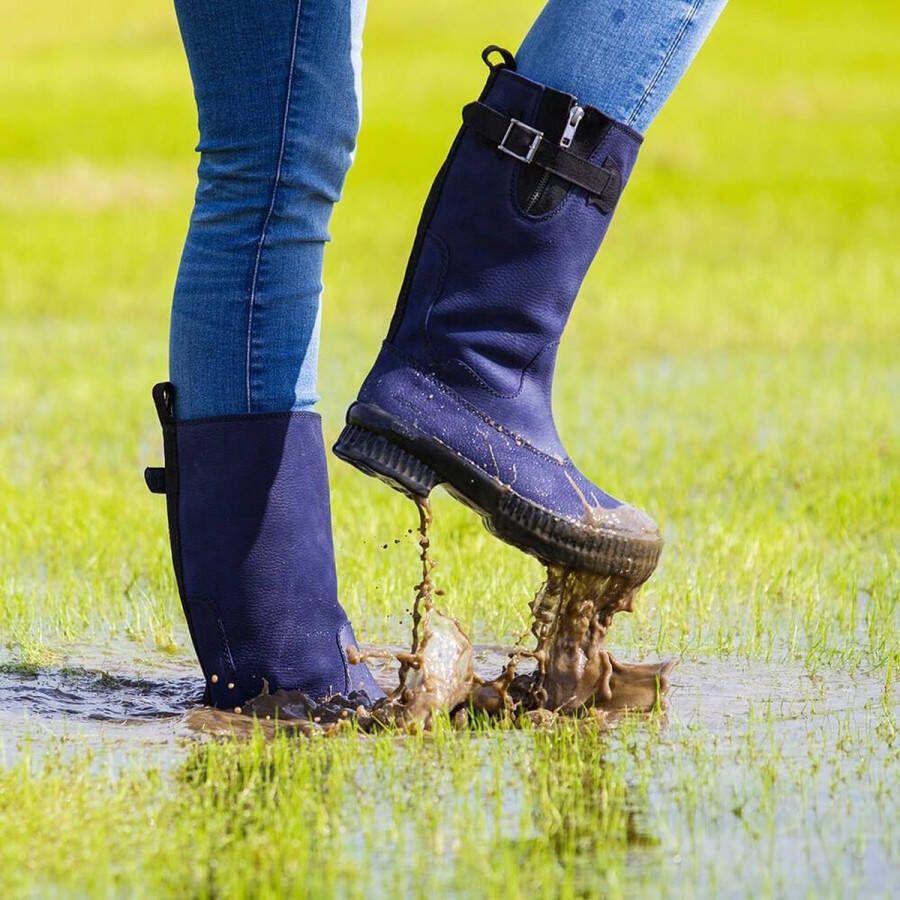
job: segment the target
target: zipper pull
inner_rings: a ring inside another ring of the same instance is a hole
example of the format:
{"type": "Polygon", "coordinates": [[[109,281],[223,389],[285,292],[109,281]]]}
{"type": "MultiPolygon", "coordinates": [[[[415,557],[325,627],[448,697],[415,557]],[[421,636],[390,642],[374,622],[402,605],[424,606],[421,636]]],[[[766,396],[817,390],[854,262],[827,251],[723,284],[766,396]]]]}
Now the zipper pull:
{"type": "Polygon", "coordinates": [[[576,104],[571,109],[568,121],[563,132],[560,142],[560,146],[567,149],[572,144],[579,124],[585,113],[584,109],[580,106],[576,104]]]}

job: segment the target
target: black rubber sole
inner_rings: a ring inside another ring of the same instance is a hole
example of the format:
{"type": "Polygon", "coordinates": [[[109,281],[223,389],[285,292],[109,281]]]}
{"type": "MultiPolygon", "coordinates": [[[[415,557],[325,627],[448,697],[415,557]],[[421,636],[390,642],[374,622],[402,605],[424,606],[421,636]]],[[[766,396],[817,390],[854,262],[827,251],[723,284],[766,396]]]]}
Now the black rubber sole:
{"type": "Polygon", "coordinates": [[[507,485],[488,475],[438,440],[422,433],[373,405],[356,403],[348,409],[347,422],[333,449],[336,456],[410,497],[427,497],[434,488],[442,483],[450,493],[481,516],[488,530],[497,537],[546,562],[623,578],[636,585],[643,583],[656,568],[662,547],[661,539],[650,540],[593,527],[558,516],[517,494],[507,485]]]}

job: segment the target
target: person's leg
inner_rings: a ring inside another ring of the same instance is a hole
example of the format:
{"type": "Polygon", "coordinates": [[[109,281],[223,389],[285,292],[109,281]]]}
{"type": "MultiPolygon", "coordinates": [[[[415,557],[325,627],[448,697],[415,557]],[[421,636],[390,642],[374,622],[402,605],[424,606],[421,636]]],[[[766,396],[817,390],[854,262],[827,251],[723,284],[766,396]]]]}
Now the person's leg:
{"type": "Polygon", "coordinates": [[[576,96],[580,102],[593,106],[643,133],[669,97],[701,47],[728,0],[549,0],[527,35],[516,55],[518,71],[528,78],[576,96]]]}
{"type": "Polygon", "coordinates": [[[315,404],[322,261],[329,219],[352,158],[359,122],[360,45],[366,0],[176,0],[175,6],[190,66],[198,109],[201,155],[196,199],[176,285],[171,321],[170,376],[178,395],[178,419],[232,414],[310,409],[315,404]]]}
{"type": "Polygon", "coordinates": [[[153,394],[163,431],[165,468],[148,469],[144,476],[151,491],[166,494],[173,563],[182,603],[206,683],[206,698],[216,706],[235,708],[266,689],[300,690],[314,698],[362,691],[370,701],[383,695],[363,663],[351,663],[354,635],[337,595],[327,472],[320,417],[313,411],[323,245],[330,213],[350,163],[359,120],[358,64],[364,0],[175,0],[194,84],[199,114],[201,160],[195,206],[176,287],[171,334],[171,383],[157,384],[153,394]]]}

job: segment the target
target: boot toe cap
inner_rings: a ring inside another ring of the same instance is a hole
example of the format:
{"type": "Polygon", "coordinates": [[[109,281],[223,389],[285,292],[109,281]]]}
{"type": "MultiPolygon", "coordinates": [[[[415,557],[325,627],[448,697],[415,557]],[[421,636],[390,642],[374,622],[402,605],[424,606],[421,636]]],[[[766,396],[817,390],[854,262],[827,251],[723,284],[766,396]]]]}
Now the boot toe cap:
{"type": "Polygon", "coordinates": [[[647,513],[629,504],[624,503],[613,508],[591,507],[585,514],[586,524],[595,529],[612,532],[650,543],[661,543],[661,537],[659,529],[656,523],[647,513]]]}

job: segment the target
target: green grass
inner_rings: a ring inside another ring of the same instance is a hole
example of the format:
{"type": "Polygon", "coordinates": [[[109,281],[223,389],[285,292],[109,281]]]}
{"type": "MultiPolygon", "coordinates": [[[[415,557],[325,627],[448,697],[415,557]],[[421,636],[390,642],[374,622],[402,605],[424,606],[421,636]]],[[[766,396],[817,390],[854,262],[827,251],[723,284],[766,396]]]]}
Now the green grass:
{"type": "MultiPolygon", "coordinates": [[[[790,661],[809,670],[864,674],[885,684],[883,705],[856,714],[812,716],[788,760],[779,737],[787,720],[764,704],[724,729],[630,726],[609,739],[568,726],[556,734],[441,734],[434,740],[204,746],[170,773],[148,752],[123,772],[103,755],[72,763],[61,749],[0,771],[0,882],[16,893],[76,892],[211,895],[420,892],[577,894],[850,893],[870,886],[871,867],[898,859],[893,701],[897,661],[900,267],[896,251],[900,114],[895,6],[745,2],[728,10],[680,89],[653,127],[603,253],[588,278],[561,353],[556,398],[558,422],[575,459],[604,486],[653,512],[668,538],[662,566],[612,640],[627,654],[790,661]]],[[[148,387],[166,374],[167,307],[192,195],[196,114],[170,5],[134,0],[124,12],[100,3],[19,5],[4,10],[0,94],[0,639],[12,664],[58,664],[76,644],[130,641],[142,657],[189,654],[168,556],[163,505],[143,489],[141,468],[162,455],[148,387]]],[[[321,388],[327,437],[333,437],[386,328],[422,199],[467,101],[484,78],[477,50],[491,41],[515,46],[540,4],[461,1],[444,6],[395,1],[372,6],[367,34],[364,127],[327,260],[321,388]]],[[[345,604],[365,640],[401,642],[416,571],[411,504],[337,463],[332,466],[338,567],[345,604]]],[[[435,547],[448,606],[483,641],[508,640],[523,630],[541,567],[491,539],[472,515],[441,496],[436,501],[435,547]]]]}

